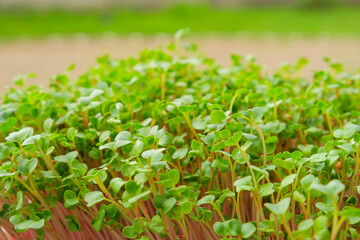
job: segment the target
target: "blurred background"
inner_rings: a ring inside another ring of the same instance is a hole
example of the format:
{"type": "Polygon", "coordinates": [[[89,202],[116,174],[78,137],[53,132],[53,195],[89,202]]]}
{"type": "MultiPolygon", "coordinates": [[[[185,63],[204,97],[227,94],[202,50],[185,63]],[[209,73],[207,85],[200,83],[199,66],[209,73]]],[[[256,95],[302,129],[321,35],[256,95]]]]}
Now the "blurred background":
{"type": "Polygon", "coordinates": [[[259,62],[266,65],[270,70],[274,69],[284,63],[295,63],[299,57],[309,58],[310,64],[305,70],[310,77],[313,70],[325,67],[323,57],[329,57],[344,64],[344,68],[350,72],[358,72],[360,65],[360,0],[187,0],[60,0],[0,0],[0,92],[4,92],[4,86],[12,84],[12,79],[19,74],[36,73],[36,77],[29,80],[29,83],[46,85],[51,75],[64,72],[69,65],[76,63],[76,68],[71,74],[75,76],[82,73],[95,62],[96,57],[108,54],[113,58],[120,58],[134,56],[142,49],[164,46],[172,39],[175,32],[182,28],[191,28],[191,33],[185,40],[199,45],[199,52],[214,58],[223,65],[230,64],[230,53],[245,55],[250,54],[257,56],[259,62]]]}

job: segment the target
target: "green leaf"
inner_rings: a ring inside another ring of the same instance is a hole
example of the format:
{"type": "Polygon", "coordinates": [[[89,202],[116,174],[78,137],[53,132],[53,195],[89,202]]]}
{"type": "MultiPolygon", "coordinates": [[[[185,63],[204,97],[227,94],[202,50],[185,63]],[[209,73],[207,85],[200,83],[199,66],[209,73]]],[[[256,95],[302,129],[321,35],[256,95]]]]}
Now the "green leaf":
{"type": "Polygon", "coordinates": [[[155,196],[154,195],[153,201],[154,207],[157,209],[163,209],[164,204],[167,199],[166,198],[164,195],[159,194],[155,196]]]}
{"type": "Polygon", "coordinates": [[[138,195],[130,198],[128,200],[129,203],[134,203],[141,199],[142,198],[143,198],[149,195],[151,192],[150,190],[147,190],[138,195]]]}
{"type": "Polygon", "coordinates": [[[8,135],[5,139],[10,142],[21,142],[25,139],[33,135],[34,129],[30,127],[26,127],[16,132],[13,132],[8,135]]]}
{"type": "Polygon", "coordinates": [[[345,187],[343,183],[336,179],[335,179],[331,181],[326,185],[325,185],[314,183],[311,186],[311,188],[320,192],[326,195],[331,196],[336,196],[341,192],[343,191],[345,187]]]}
{"type": "Polygon", "coordinates": [[[94,230],[97,231],[101,231],[103,227],[103,224],[106,214],[105,210],[100,210],[94,220],[92,221],[94,230]]]}
{"type": "Polygon", "coordinates": [[[343,130],[339,129],[335,129],[337,130],[334,130],[333,135],[335,138],[342,138],[343,134],[343,130]]]}
{"type": "Polygon", "coordinates": [[[231,137],[227,139],[225,143],[226,146],[234,146],[238,143],[235,139],[234,137],[231,137]]]}
{"type": "Polygon", "coordinates": [[[24,146],[34,144],[39,141],[39,139],[42,137],[39,135],[36,135],[32,136],[24,140],[22,144],[24,146]]]}
{"type": "Polygon", "coordinates": [[[16,225],[16,228],[21,231],[23,230],[32,229],[39,229],[43,227],[46,220],[42,219],[37,221],[30,220],[26,220],[16,225]]]}
{"type": "MultiPolygon", "coordinates": [[[[9,117],[6,121],[0,124],[0,131],[4,132],[2,133],[7,133],[12,131],[15,126],[17,125],[18,121],[15,117],[9,117]]],[[[0,116],[0,123],[1,121],[1,114],[0,116]]]]}
{"type": "Polygon", "coordinates": [[[181,148],[177,149],[173,154],[172,157],[174,159],[181,159],[185,158],[186,154],[187,156],[188,149],[186,148],[181,148]]]}
{"type": "Polygon", "coordinates": [[[359,235],[358,231],[354,228],[349,228],[349,231],[351,235],[351,239],[359,239],[359,235]]]}
{"type": "Polygon", "coordinates": [[[137,182],[133,181],[129,181],[125,184],[125,188],[127,192],[131,195],[136,195],[140,189],[140,186],[135,183],[137,182]]]}
{"type": "Polygon", "coordinates": [[[299,202],[304,204],[306,199],[306,197],[302,194],[295,190],[293,193],[293,197],[295,201],[299,202]]]}
{"type": "Polygon", "coordinates": [[[272,212],[277,215],[284,215],[289,207],[290,202],[290,198],[284,198],[276,204],[265,203],[264,205],[272,212]]]}
{"type": "Polygon", "coordinates": [[[0,177],[5,177],[12,176],[16,174],[18,173],[16,172],[11,172],[13,173],[6,172],[0,169],[0,177]]]}
{"type": "Polygon", "coordinates": [[[203,143],[200,142],[195,139],[193,139],[191,143],[191,149],[199,151],[202,151],[203,149],[203,143]]]}
{"type": "Polygon", "coordinates": [[[21,191],[17,192],[17,198],[18,204],[16,206],[15,210],[20,210],[23,206],[23,193],[24,192],[21,191]]]}
{"type": "Polygon", "coordinates": [[[54,122],[54,120],[50,118],[49,118],[45,120],[43,124],[44,131],[48,133],[51,133],[51,128],[54,122]]]}
{"type": "Polygon", "coordinates": [[[23,222],[24,222],[24,220],[23,216],[19,215],[14,215],[10,217],[9,220],[15,227],[16,231],[20,231],[17,227],[17,225],[23,222]]]}
{"type": "Polygon", "coordinates": [[[43,218],[47,221],[48,221],[53,217],[53,213],[49,210],[48,209],[44,209],[41,214],[42,214],[43,218]]]}
{"type": "Polygon", "coordinates": [[[169,133],[165,133],[164,136],[161,137],[158,144],[161,146],[165,147],[166,146],[170,145],[172,143],[173,139],[172,135],[169,133]]]}
{"type": "Polygon", "coordinates": [[[217,138],[217,140],[224,140],[230,137],[231,135],[231,131],[227,129],[223,129],[225,130],[221,130],[220,132],[215,132],[215,134],[217,138]]]}
{"type": "Polygon", "coordinates": [[[248,238],[252,236],[256,230],[256,228],[254,224],[252,223],[244,223],[246,224],[242,224],[241,231],[243,239],[244,238],[248,238]]]}
{"type": "Polygon", "coordinates": [[[149,222],[149,227],[150,231],[155,232],[161,234],[158,236],[163,237],[165,237],[161,235],[164,233],[164,228],[161,217],[159,215],[155,215],[151,220],[150,224],[149,222]]]}
{"type": "MultiPolygon", "coordinates": [[[[82,178],[86,179],[91,182],[95,184],[98,184],[98,182],[104,182],[107,178],[107,173],[105,169],[98,170],[96,169],[90,169],[87,174],[87,175],[82,178]]],[[[72,163],[74,161],[73,159],[72,163]]]]}
{"type": "Polygon", "coordinates": [[[206,137],[202,137],[201,140],[207,145],[212,146],[216,141],[216,136],[214,132],[209,133],[206,137]]]}
{"type": "Polygon", "coordinates": [[[26,159],[24,159],[21,161],[19,165],[19,169],[20,173],[26,176],[31,174],[35,169],[38,163],[38,160],[35,158],[34,158],[30,160],[26,159]]]}
{"type": "Polygon", "coordinates": [[[136,238],[137,236],[136,232],[135,232],[133,227],[131,226],[128,226],[124,227],[122,231],[123,235],[127,238],[132,239],[136,238]]]}
{"type": "Polygon", "coordinates": [[[99,142],[101,142],[101,143],[109,139],[109,137],[111,133],[111,132],[107,130],[107,131],[102,132],[99,137],[99,142]]]}
{"type": "Polygon", "coordinates": [[[114,178],[110,181],[109,186],[109,187],[113,189],[115,193],[119,193],[120,189],[123,185],[125,185],[126,182],[122,179],[120,178],[114,178]]]}
{"type": "Polygon", "coordinates": [[[287,186],[293,183],[297,175],[296,174],[293,174],[289,175],[283,178],[283,181],[282,179],[280,187],[282,188],[287,186]]]}
{"type": "Polygon", "coordinates": [[[54,159],[58,162],[69,163],[73,160],[77,158],[78,154],[78,152],[77,151],[73,151],[71,152],[70,152],[65,155],[60,155],[55,157],[54,159]]]}
{"type": "Polygon", "coordinates": [[[351,137],[355,134],[356,130],[353,128],[345,128],[344,130],[340,129],[338,129],[334,130],[333,135],[335,138],[339,138],[346,139],[351,137]]]}
{"type": "Polygon", "coordinates": [[[215,200],[215,196],[213,195],[207,195],[205,196],[199,200],[197,201],[196,205],[199,206],[205,204],[212,204],[213,206],[213,201],[215,200]]]}
{"type": "Polygon", "coordinates": [[[299,223],[298,227],[298,231],[305,231],[309,229],[313,226],[314,221],[312,219],[309,219],[305,220],[299,223]]]}
{"type": "Polygon", "coordinates": [[[167,199],[163,204],[163,209],[164,213],[166,213],[170,211],[175,205],[176,203],[176,199],[174,198],[169,198],[171,199],[167,199]]]}
{"type": "Polygon", "coordinates": [[[242,224],[239,220],[235,219],[232,219],[228,221],[228,226],[230,235],[235,236],[241,236],[242,234],[242,224]]]}
{"type": "Polygon", "coordinates": [[[141,223],[140,223],[139,219],[135,219],[132,226],[128,226],[124,227],[123,231],[122,231],[124,236],[131,239],[138,237],[136,236],[140,234],[143,232],[143,228],[141,223]]]}
{"type": "Polygon", "coordinates": [[[54,178],[58,178],[54,172],[50,170],[48,171],[41,171],[43,170],[40,171],[42,176],[45,178],[50,178],[48,179],[54,178]]]}
{"type": "Polygon", "coordinates": [[[85,106],[90,104],[93,99],[99,96],[101,96],[104,92],[103,90],[99,89],[95,89],[90,95],[86,97],[82,97],[78,98],[78,102],[85,106]]]}
{"type": "Polygon", "coordinates": [[[339,214],[341,216],[348,218],[356,217],[360,217],[360,208],[356,208],[354,207],[345,206],[339,214]]]}
{"type": "Polygon", "coordinates": [[[234,185],[236,188],[236,192],[239,192],[244,190],[246,191],[250,191],[254,190],[254,187],[253,182],[251,178],[251,176],[248,176],[244,177],[235,181],[234,184],[234,185]]]}
{"type": "Polygon", "coordinates": [[[179,170],[173,169],[168,172],[167,173],[160,176],[160,181],[164,182],[163,183],[163,187],[165,188],[169,188],[173,187],[178,183],[180,179],[180,175],[178,171],[179,170]]]}
{"type": "Polygon", "coordinates": [[[137,140],[134,145],[134,151],[135,155],[139,156],[142,152],[144,147],[144,143],[142,141],[138,140],[137,140]]]}
{"type": "Polygon", "coordinates": [[[184,201],[180,203],[178,203],[180,204],[173,209],[175,213],[183,215],[188,214],[192,211],[193,207],[193,204],[189,201],[184,201]]]}
{"type": "Polygon", "coordinates": [[[226,229],[224,223],[220,222],[216,222],[213,226],[213,228],[216,234],[217,234],[223,237],[226,237],[227,235],[226,229]]]}
{"type": "Polygon", "coordinates": [[[194,129],[198,130],[202,130],[206,129],[206,122],[200,119],[194,119],[192,122],[192,127],[193,125],[194,129]]]}
{"type": "Polygon", "coordinates": [[[258,122],[262,119],[264,112],[263,108],[259,107],[256,107],[251,109],[248,111],[252,112],[252,118],[257,122],[258,122]]]}
{"type": "Polygon", "coordinates": [[[266,142],[266,144],[278,143],[279,141],[278,142],[278,137],[276,136],[270,136],[272,137],[268,137],[265,142],[266,142]]]}
{"type": "Polygon", "coordinates": [[[210,116],[212,123],[217,123],[222,121],[226,119],[226,116],[224,112],[219,110],[213,110],[210,115],[210,116]]]}
{"type": "Polygon", "coordinates": [[[252,141],[248,140],[249,141],[246,141],[244,145],[241,146],[241,148],[245,153],[252,144],[252,141]]]}
{"type": "Polygon", "coordinates": [[[9,148],[4,145],[1,145],[0,143],[0,160],[4,159],[8,157],[10,153],[9,148]]]}
{"type": "Polygon", "coordinates": [[[325,216],[320,216],[318,217],[314,220],[313,227],[314,230],[316,234],[317,233],[323,230],[323,229],[327,229],[328,227],[328,223],[329,221],[327,217],[325,216]]]}
{"type": "Polygon", "coordinates": [[[143,228],[141,222],[140,223],[139,219],[135,219],[133,223],[133,226],[132,226],[136,234],[139,235],[143,232],[143,228]]]}
{"type": "Polygon", "coordinates": [[[308,175],[304,177],[301,180],[301,185],[306,189],[308,189],[314,181],[315,177],[312,175],[308,175]]]}
{"type": "Polygon", "coordinates": [[[116,136],[114,140],[117,141],[129,141],[131,137],[131,133],[128,131],[123,131],[121,132],[116,136]]]}
{"type": "Polygon", "coordinates": [[[65,218],[65,220],[67,224],[69,230],[73,232],[80,231],[81,231],[81,226],[79,221],[76,216],[66,215],[65,218]]]}
{"type": "Polygon", "coordinates": [[[219,143],[215,144],[211,147],[211,151],[214,152],[224,149],[226,146],[224,141],[220,141],[219,143]]]}
{"type": "Polygon", "coordinates": [[[64,193],[64,205],[66,208],[70,208],[70,207],[79,203],[79,201],[76,195],[76,193],[70,190],[66,190],[64,193]]]}
{"type": "Polygon", "coordinates": [[[87,207],[90,207],[104,200],[105,200],[105,198],[102,192],[98,191],[94,191],[86,194],[84,198],[84,201],[87,202],[87,207]]]}
{"type": "Polygon", "coordinates": [[[67,133],[67,137],[70,141],[74,142],[77,134],[78,132],[78,130],[73,127],[69,127],[71,128],[68,128],[67,133]]]}
{"type": "Polygon", "coordinates": [[[252,165],[253,171],[254,169],[257,173],[258,172],[263,175],[267,177],[269,176],[269,173],[267,171],[260,168],[252,165]]]}
{"type": "Polygon", "coordinates": [[[258,191],[260,196],[262,197],[270,195],[275,191],[273,188],[273,184],[271,183],[266,183],[266,184],[259,186],[259,191],[258,191]]]}

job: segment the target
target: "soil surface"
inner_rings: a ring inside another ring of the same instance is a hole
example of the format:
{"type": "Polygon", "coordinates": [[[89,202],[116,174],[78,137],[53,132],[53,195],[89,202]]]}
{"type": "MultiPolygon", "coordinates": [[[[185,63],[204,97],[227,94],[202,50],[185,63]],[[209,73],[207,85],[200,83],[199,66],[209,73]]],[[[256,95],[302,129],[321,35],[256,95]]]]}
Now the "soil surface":
{"type": "MultiPolygon", "coordinates": [[[[34,78],[29,80],[27,84],[42,84],[45,88],[51,75],[64,72],[67,67],[73,63],[77,64],[75,70],[70,74],[74,77],[85,72],[89,66],[95,64],[95,58],[108,53],[112,58],[122,58],[130,56],[136,56],[139,51],[145,48],[151,48],[165,45],[172,39],[164,36],[148,37],[137,36],[121,37],[114,37],[110,36],[94,38],[79,35],[71,38],[51,37],[47,39],[4,41],[0,42],[0,92],[4,92],[7,86],[12,86],[12,79],[19,74],[25,74],[33,72],[38,75],[34,78]]],[[[256,56],[261,64],[267,66],[269,70],[273,70],[285,62],[294,64],[299,57],[305,57],[310,59],[310,64],[306,67],[304,74],[310,78],[313,69],[320,69],[326,67],[322,57],[326,56],[344,64],[344,68],[350,72],[354,72],[360,68],[360,39],[354,38],[330,38],[325,36],[316,38],[306,38],[295,36],[284,38],[273,36],[265,36],[261,38],[257,38],[242,36],[233,37],[211,36],[209,37],[198,37],[187,39],[187,42],[193,42],[199,45],[199,52],[216,59],[220,63],[227,66],[230,62],[230,54],[234,53],[242,55],[252,54],[256,56]]]]}

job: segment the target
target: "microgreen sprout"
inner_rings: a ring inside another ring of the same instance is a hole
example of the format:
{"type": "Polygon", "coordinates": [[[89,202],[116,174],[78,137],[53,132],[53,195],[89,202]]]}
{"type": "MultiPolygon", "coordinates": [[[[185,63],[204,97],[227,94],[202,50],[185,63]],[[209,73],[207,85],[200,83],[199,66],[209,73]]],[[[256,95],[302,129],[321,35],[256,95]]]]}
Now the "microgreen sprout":
{"type": "Polygon", "coordinates": [[[271,75],[265,72],[252,57],[232,56],[232,65],[228,67],[219,66],[211,59],[198,56],[180,38],[183,32],[178,32],[175,42],[166,49],[143,50],[137,58],[112,60],[107,56],[99,58],[96,65],[75,81],[64,74],[54,76],[47,91],[37,86],[12,88],[4,95],[0,109],[0,238],[5,239],[271,239],[359,239],[360,211],[358,200],[360,189],[360,108],[358,102],[360,94],[360,75],[345,74],[340,66],[329,61],[329,69],[315,72],[312,80],[301,78],[300,69],[307,61],[301,58],[297,64],[284,66],[271,75]]]}

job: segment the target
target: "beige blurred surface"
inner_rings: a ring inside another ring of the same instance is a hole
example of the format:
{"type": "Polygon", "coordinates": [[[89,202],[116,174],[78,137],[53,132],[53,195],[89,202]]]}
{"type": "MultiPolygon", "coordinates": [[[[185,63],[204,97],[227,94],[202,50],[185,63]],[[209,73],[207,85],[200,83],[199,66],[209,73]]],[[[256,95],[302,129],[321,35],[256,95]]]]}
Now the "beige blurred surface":
{"type": "MultiPolygon", "coordinates": [[[[13,77],[19,74],[24,74],[32,72],[36,73],[37,77],[29,81],[30,84],[41,84],[45,87],[50,76],[57,73],[62,73],[70,64],[75,63],[76,67],[72,75],[74,77],[86,71],[89,66],[95,64],[95,58],[108,53],[113,58],[121,58],[131,56],[136,56],[138,52],[144,48],[151,48],[164,45],[172,39],[164,36],[150,37],[133,36],[127,37],[106,37],[90,38],[79,35],[75,37],[63,39],[55,36],[46,39],[36,40],[28,40],[4,41],[0,42],[0,92],[5,92],[5,85],[11,85],[13,77]]],[[[305,74],[310,76],[312,69],[319,69],[326,66],[323,61],[323,57],[327,56],[343,63],[346,70],[353,72],[360,68],[360,39],[354,38],[329,38],[325,37],[309,38],[304,38],[296,36],[285,38],[270,36],[260,38],[246,37],[229,37],[213,36],[211,37],[197,37],[186,40],[189,42],[193,42],[199,45],[199,52],[204,53],[208,56],[214,58],[220,63],[226,65],[230,63],[230,54],[252,54],[258,57],[259,62],[266,65],[271,70],[280,66],[283,62],[294,63],[300,57],[306,57],[310,59],[310,64],[305,70],[305,74]]]]}

